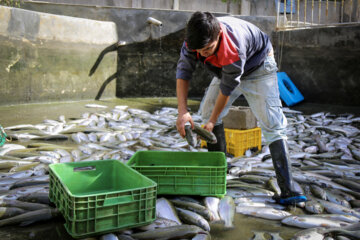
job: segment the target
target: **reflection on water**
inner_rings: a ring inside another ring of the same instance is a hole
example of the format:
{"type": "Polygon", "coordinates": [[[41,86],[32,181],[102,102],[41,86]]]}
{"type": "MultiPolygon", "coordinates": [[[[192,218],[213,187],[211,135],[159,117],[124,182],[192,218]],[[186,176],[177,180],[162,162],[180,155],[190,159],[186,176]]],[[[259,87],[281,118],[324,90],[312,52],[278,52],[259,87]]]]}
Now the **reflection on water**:
{"type": "Polygon", "coordinates": [[[224,229],[222,225],[214,225],[216,224],[211,225],[211,239],[214,240],[235,239],[250,240],[254,236],[254,232],[258,231],[263,232],[279,233],[284,240],[289,239],[297,232],[301,230],[301,229],[286,226],[282,225],[280,221],[262,219],[243,215],[239,214],[235,214],[234,223],[235,228],[228,230],[224,229]]]}
{"type": "MultiPolygon", "coordinates": [[[[279,233],[284,240],[289,239],[297,232],[301,230],[301,229],[284,226],[278,221],[267,220],[263,219],[236,214],[234,224],[236,228],[230,229],[224,229],[222,225],[215,224],[211,225],[211,236],[213,240],[241,239],[245,240],[252,239],[254,232],[259,231],[264,232],[279,233]],[[240,237],[233,237],[238,236],[240,237]]],[[[64,226],[65,220],[60,217],[50,222],[37,223],[26,227],[13,226],[0,228],[0,239],[17,240],[31,239],[42,240],[48,239],[55,240],[69,240],[73,239],[66,231],[64,226]]]]}
{"type": "MultiPolygon", "coordinates": [[[[224,229],[222,225],[215,224],[211,225],[211,236],[213,240],[240,239],[251,239],[253,235],[253,231],[263,231],[280,233],[280,235],[284,240],[289,239],[297,232],[302,229],[287,227],[283,225],[278,221],[267,220],[235,214],[235,228],[231,229],[224,229]],[[241,238],[234,238],[234,236],[241,236],[241,238]]],[[[43,240],[47,239],[56,240],[68,240],[73,239],[66,231],[64,225],[65,221],[63,218],[59,218],[50,222],[37,223],[26,227],[13,226],[0,228],[0,239],[16,240],[33,239],[43,240]]]]}

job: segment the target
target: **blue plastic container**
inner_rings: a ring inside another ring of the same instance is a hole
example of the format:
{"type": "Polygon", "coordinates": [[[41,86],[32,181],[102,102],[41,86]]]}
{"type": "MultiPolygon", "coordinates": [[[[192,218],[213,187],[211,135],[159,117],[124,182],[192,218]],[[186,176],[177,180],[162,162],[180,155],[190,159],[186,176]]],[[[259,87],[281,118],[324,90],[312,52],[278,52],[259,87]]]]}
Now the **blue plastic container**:
{"type": "Polygon", "coordinates": [[[293,83],[285,72],[278,72],[277,75],[279,88],[280,94],[280,98],[284,101],[287,106],[292,106],[304,100],[303,96],[293,83]]]}

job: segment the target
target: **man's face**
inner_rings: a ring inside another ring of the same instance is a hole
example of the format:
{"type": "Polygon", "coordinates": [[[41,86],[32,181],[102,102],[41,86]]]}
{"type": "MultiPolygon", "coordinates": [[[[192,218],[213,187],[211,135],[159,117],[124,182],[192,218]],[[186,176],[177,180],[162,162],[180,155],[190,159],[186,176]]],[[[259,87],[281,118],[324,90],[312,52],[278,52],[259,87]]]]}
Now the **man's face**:
{"type": "Polygon", "coordinates": [[[219,40],[219,35],[216,40],[209,43],[203,48],[199,49],[196,49],[196,50],[200,55],[204,57],[208,57],[214,54],[217,48],[219,40]]]}

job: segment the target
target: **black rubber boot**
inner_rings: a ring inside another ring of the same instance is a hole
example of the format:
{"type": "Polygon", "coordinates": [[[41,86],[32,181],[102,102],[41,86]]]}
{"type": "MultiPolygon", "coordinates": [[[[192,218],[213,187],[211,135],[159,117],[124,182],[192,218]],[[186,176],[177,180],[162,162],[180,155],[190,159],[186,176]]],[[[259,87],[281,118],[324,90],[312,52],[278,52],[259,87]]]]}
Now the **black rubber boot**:
{"type": "Polygon", "coordinates": [[[223,152],[226,154],[227,154],[226,150],[226,146],[225,133],[223,124],[218,125],[214,126],[213,131],[213,132],[217,139],[217,143],[215,144],[211,144],[207,143],[208,152],[209,151],[218,151],[223,152]]]}
{"type": "Polygon", "coordinates": [[[303,202],[307,200],[305,196],[295,190],[291,170],[291,165],[288,150],[287,140],[277,140],[271,143],[269,146],[276,175],[278,184],[281,191],[281,195],[275,198],[279,203],[284,204],[294,204],[298,202],[303,202]]]}

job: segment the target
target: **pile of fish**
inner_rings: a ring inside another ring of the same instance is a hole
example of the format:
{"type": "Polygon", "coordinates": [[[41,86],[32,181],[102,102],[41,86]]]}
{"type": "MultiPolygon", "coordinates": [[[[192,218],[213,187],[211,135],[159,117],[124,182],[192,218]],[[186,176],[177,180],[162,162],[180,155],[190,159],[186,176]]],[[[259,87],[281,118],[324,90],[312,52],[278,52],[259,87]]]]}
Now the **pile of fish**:
{"type": "MultiPolygon", "coordinates": [[[[288,121],[287,134],[293,169],[293,176],[296,187],[308,197],[309,201],[292,206],[277,205],[271,197],[280,192],[277,184],[268,147],[264,146],[261,151],[253,152],[250,148],[244,156],[228,158],[227,194],[224,198],[208,197],[198,198],[186,196],[158,197],[156,207],[157,219],[150,225],[117,233],[103,235],[99,239],[211,239],[210,231],[213,224],[220,224],[226,229],[234,228],[234,217],[235,213],[281,222],[285,226],[297,227],[299,230],[292,239],[360,239],[360,130],[358,129],[360,118],[350,114],[336,115],[321,113],[310,115],[284,108],[288,121]]],[[[177,109],[165,107],[153,113],[120,105],[110,109],[102,105],[89,104],[85,106],[98,109],[95,113],[86,113],[78,118],[67,118],[62,115],[56,120],[46,120],[39,124],[29,125],[6,126],[5,131],[12,141],[0,148],[0,227],[13,224],[24,225],[57,217],[60,214],[48,198],[49,184],[48,165],[54,163],[72,162],[107,159],[117,159],[125,164],[135,152],[141,150],[184,151],[208,151],[199,147],[199,142],[190,144],[177,133],[175,126],[177,109]]],[[[255,232],[251,239],[281,239],[281,233],[255,232]]],[[[197,124],[201,124],[201,117],[194,112],[193,119],[197,124]]]]}

